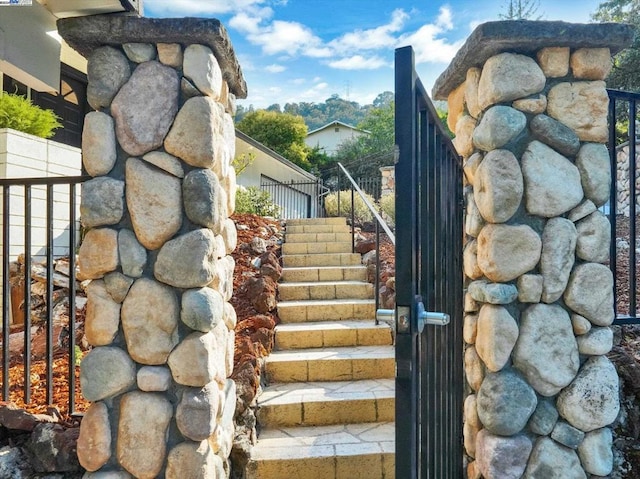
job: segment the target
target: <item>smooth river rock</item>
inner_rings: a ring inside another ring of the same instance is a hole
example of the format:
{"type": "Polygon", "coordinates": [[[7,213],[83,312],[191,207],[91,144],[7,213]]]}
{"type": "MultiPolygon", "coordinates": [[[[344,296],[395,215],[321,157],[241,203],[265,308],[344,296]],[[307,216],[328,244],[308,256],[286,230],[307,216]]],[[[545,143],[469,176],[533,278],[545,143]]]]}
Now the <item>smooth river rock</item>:
{"type": "Polygon", "coordinates": [[[94,50],[89,56],[87,62],[87,75],[88,79],[87,94],[87,100],[91,107],[97,110],[110,105],[113,98],[130,77],[131,71],[129,63],[125,55],[118,49],[108,46],[104,46],[94,50]]]}
{"type": "Polygon", "coordinates": [[[576,249],[576,255],[581,259],[588,262],[603,263],[607,262],[609,258],[609,250],[611,239],[611,226],[607,217],[601,211],[596,211],[579,222],[576,225],[578,235],[576,249]]]}
{"type": "Polygon", "coordinates": [[[565,304],[574,312],[584,317],[596,326],[608,326],[614,321],[613,288],[613,277],[611,271],[607,266],[595,263],[584,263],[575,267],[570,277],[564,296],[565,304]]]}
{"type": "Polygon", "coordinates": [[[182,186],[184,206],[187,217],[195,224],[209,228],[216,234],[220,233],[223,226],[223,222],[227,215],[226,195],[222,194],[222,187],[215,173],[208,169],[194,169],[185,176],[182,186]]]}
{"type": "Polygon", "coordinates": [[[580,147],[580,140],[574,131],[570,128],[556,120],[546,115],[541,114],[534,117],[530,122],[529,126],[533,134],[536,138],[554,149],[564,156],[573,157],[577,154],[580,147]]]}
{"type": "Polygon", "coordinates": [[[106,464],[111,456],[112,450],[112,442],[110,421],[107,406],[102,402],[97,402],[90,405],[84,416],[80,425],[80,432],[77,444],[77,453],[79,462],[82,467],[88,471],[96,471],[106,464]]]}
{"type": "Polygon", "coordinates": [[[581,179],[585,197],[590,200],[597,206],[602,206],[609,200],[610,190],[612,180],[609,153],[605,145],[597,143],[585,143],[579,150],[576,160],[576,165],[581,175],[581,179]]]}
{"type": "Polygon", "coordinates": [[[208,441],[195,442],[189,441],[178,444],[169,452],[167,459],[167,468],[165,474],[166,479],[194,479],[219,477],[216,473],[216,457],[211,448],[208,441]]]}
{"type": "Polygon", "coordinates": [[[587,433],[583,441],[578,448],[578,454],[584,468],[587,473],[597,476],[608,476],[613,471],[613,453],[612,448],[613,442],[612,431],[608,428],[603,428],[587,433]]]}
{"type": "Polygon", "coordinates": [[[183,75],[192,81],[199,91],[215,100],[219,99],[223,81],[221,70],[217,61],[210,48],[203,45],[193,44],[186,47],[183,54],[183,75]]]}
{"type": "Polygon", "coordinates": [[[542,236],[542,251],[540,263],[540,269],[543,279],[542,294],[541,299],[546,303],[552,303],[558,300],[564,292],[575,261],[575,251],[578,234],[574,223],[564,218],[556,217],[547,221],[542,236]]]}
{"type": "Polygon", "coordinates": [[[492,434],[485,428],[478,433],[476,443],[476,463],[478,468],[485,478],[492,479],[520,479],[527,465],[527,461],[531,452],[533,446],[531,440],[524,435],[518,435],[510,437],[505,437],[492,434]]]}
{"type": "Polygon", "coordinates": [[[605,355],[609,353],[613,346],[613,330],[609,327],[593,327],[586,333],[577,337],[577,343],[580,354],[594,356],[605,355]]]}
{"type": "Polygon", "coordinates": [[[194,332],[181,341],[179,345],[174,349],[168,359],[168,363],[175,381],[180,384],[195,387],[203,387],[216,378],[216,375],[220,375],[220,369],[224,367],[224,362],[220,364],[216,362],[216,356],[215,349],[219,346],[212,332],[205,333],[199,332],[194,332]]]}
{"type": "Polygon", "coordinates": [[[117,240],[118,234],[115,229],[107,228],[90,229],[86,234],[79,249],[78,256],[78,263],[79,275],[84,279],[97,279],[102,278],[105,274],[115,270],[119,266],[119,261],[117,240]]]}
{"type": "Polygon", "coordinates": [[[487,224],[482,229],[478,237],[478,265],[488,279],[495,282],[505,282],[510,281],[531,270],[536,266],[540,259],[542,242],[537,233],[529,225],[511,225],[487,224]]]}
{"type": "Polygon", "coordinates": [[[587,479],[576,452],[559,444],[548,437],[540,437],[535,443],[529,459],[528,465],[522,479],[587,479]]]}
{"type": "Polygon", "coordinates": [[[124,350],[116,347],[96,347],[86,354],[82,360],[80,370],[80,379],[82,394],[89,401],[97,401],[123,393],[134,386],[136,377],[135,364],[124,350]]]}
{"type": "Polygon", "coordinates": [[[114,300],[109,293],[103,280],[92,280],[86,289],[87,297],[85,324],[85,335],[88,342],[94,346],[105,346],[111,344],[115,338],[118,332],[120,323],[120,304],[114,300]]]}
{"type": "Polygon", "coordinates": [[[570,383],[575,377],[579,367],[579,360],[578,347],[573,332],[571,321],[567,312],[561,306],[541,304],[530,305],[522,314],[520,320],[520,335],[513,351],[513,365],[518,369],[537,392],[544,396],[553,396],[570,383]]]}
{"type": "Polygon", "coordinates": [[[116,151],[115,124],[113,118],[106,113],[94,111],[96,112],[89,112],[85,117],[82,135],[82,159],[83,165],[89,175],[96,177],[97,176],[105,175],[112,170],[116,162],[117,156],[116,151]]]}
{"type": "Polygon", "coordinates": [[[526,116],[522,112],[507,106],[499,105],[492,107],[485,112],[480,122],[474,131],[473,136],[474,145],[478,148],[485,151],[491,151],[500,148],[508,143],[518,136],[525,129],[527,122],[526,116]]]}
{"type": "Polygon", "coordinates": [[[204,287],[196,289],[190,289],[184,292],[182,296],[181,311],[180,315],[182,322],[194,330],[205,332],[212,330],[223,318],[224,312],[224,300],[219,292],[211,288],[204,287]]]}
{"type": "Polygon", "coordinates": [[[477,352],[489,371],[496,372],[502,369],[507,363],[518,338],[518,326],[515,320],[505,307],[484,304],[481,309],[478,317],[477,328],[477,334],[475,343],[477,352]]]}
{"type": "Polygon", "coordinates": [[[485,220],[491,223],[503,223],[510,219],[515,213],[520,205],[524,193],[523,178],[519,163],[513,154],[507,150],[493,150],[486,155],[475,171],[473,188],[475,201],[478,209],[485,220]]]}
{"type": "Polygon", "coordinates": [[[122,271],[126,275],[130,277],[137,278],[142,275],[147,259],[147,250],[141,245],[132,231],[127,229],[121,229],[118,233],[118,249],[122,271]]]}
{"type": "Polygon", "coordinates": [[[185,437],[194,441],[201,441],[210,437],[213,433],[217,425],[217,418],[220,404],[220,393],[217,383],[214,381],[201,388],[189,388],[185,389],[176,410],[176,422],[179,430],[185,437]]]}
{"type": "Polygon", "coordinates": [[[514,301],[518,296],[518,291],[515,285],[500,283],[489,283],[484,280],[478,280],[469,284],[468,291],[474,300],[481,302],[499,305],[500,304],[508,304],[514,301]]]}
{"type": "Polygon", "coordinates": [[[81,219],[82,224],[87,228],[100,226],[117,224],[122,218],[124,211],[124,182],[106,177],[97,177],[82,184],[82,194],[80,207],[81,219]]]}

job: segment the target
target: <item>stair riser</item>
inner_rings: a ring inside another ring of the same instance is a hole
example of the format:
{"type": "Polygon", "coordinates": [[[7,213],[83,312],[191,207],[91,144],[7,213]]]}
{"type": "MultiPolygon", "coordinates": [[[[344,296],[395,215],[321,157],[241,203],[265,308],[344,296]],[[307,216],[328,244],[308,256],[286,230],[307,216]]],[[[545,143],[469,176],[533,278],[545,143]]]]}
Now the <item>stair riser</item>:
{"type": "Polygon", "coordinates": [[[332,242],[328,243],[284,243],[282,246],[282,254],[287,255],[314,254],[341,253],[352,253],[352,244],[349,242],[336,243],[332,242]]]}
{"type": "Polygon", "coordinates": [[[349,253],[336,253],[332,254],[312,254],[290,255],[286,255],[282,257],[284,267],[288,267],[341,266],[356,266],[361,264],[361,255],[349,253]]]}
{"type": "Polygon", "coordinates": [[[252,461],[248,466],[247,479],[303,479],[307,478],[320,479],[341,479],[352,478],[395,479],[395,461],[394,454],[388,453],[384,454],[376,453],[366,455],[317,457],[294,460],[252,461]]]}
{"type": "Polygon", "coordinates": [[[282,323],[298,323],[310,321],[322,321],[352,319],[369,319],[373,320],[375,317],[375,305],[372,301],[363,304],[351,303],[328,305],[311,305],[295,306],[289,305],[285,302],[278,305],[278,315],[282,323]]]}
{"type": "Polygon", "coordinates": [[[286,230],[287,235],[293,234],[310,233],[350,233],[350,228],[346,225],[287,225],[286,230]]]}
{"type": "Polygon", "coordinates": [[[366,268],[362,267],[349,268],[332,267],[328,268],[312,268],[298,269],[284,268],[281,282],[301,282],[324,281],[348,281],[353,280],[362,281],[366,281],[366,268]]]}
{"type": "Polygon", "coordinates": [[[309,219],[305,218],[301,219],[291,219],[287,220],[287,226],[298,226],[302,225],[306,226],[313,225],[346,225],[346,218],[342,217],[333,217],[331,218],[313,218],[309,219]]]}
{"type": "Polygon", "coordinates": [[[331,347],[367,346],[388,345],[392,344],[391,331],[387,328],[372,328],[370,329],[361,329],[357,330],[353,329],[316,331],[276,331],[275,340],[275,347],[279,350],[306,349],[308,348],[331,347]]]}
{"type": "Polygon", "coordinates": [[[281,382],[335,381],[348,381],[364,379],[374,379],[393,378],[395,374],[395,362],[393,358],[356,359],[352,359],[281,361],[272,362],[267,359],[267,378],[270,383],[281,382]]]}
{"type": "Polygon", "coordinates": [[[350,233],[299,233],[295,234],[287,234],[285,237],[285,243],[300,243],[337,242],[349,243],[352,242],[352,237],[350,233]]]}
{"type": "Polygon", "coordinates": [[[279,297],[281,301],[308,300],[353,299],[371,299],[373,296],[373,284],[363,282],[362,284],[333,284],[325,285],[321,284],[313,285],[294,285],[280,284],[279,289],[279,297]]]}

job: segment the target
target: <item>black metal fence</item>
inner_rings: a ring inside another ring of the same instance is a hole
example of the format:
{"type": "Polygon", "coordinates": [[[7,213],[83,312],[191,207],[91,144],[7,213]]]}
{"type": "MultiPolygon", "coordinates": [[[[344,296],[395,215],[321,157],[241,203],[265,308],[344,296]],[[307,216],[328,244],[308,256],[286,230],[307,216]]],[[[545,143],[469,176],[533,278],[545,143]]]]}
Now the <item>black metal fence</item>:
{"type": "Polygon", "coordinates": [[[322,198],[327,190],[323,185],[321,180],[297,182],[291,181],[287,183],[278,181],[263,175],[262,174],[260,187],[263,191],[267,191],[270,195],[272,200],[279,208],[279,214],[280,218],[294,219],[301,218],[308,218],[322,216],[322,198]]]}
{"type": "Polygon", "coordinates": [[[69,400],[67,410],[69,414],[75,414],[76,376],[76,297],[77,289],[75,252],[79,238],[78,205],[79,185],[89,177],[69,177],[9,179],[0,179],[0,188],[2,192],[2,386],[2,398],[5,402],[18,397],[26,404],[32,403],[34,388],[46,388],[45,400],[47,405],[53,404],[54,390],[61,386],[54,381],[54,357],[66,357],[69,400]],[[44,304],[42,317],[34,317],[32,310],[35,295],[31,280],[35,277],[42,279],[44,304]],[[68,280],[61,282],[63,287],[54,298],[54,281],[60,285],[60,274],[54,270],[55,259],[62,256],[68,257],[68,269],[63,276],[68,280]],[[67,324],[58,317],[54,317],[54,305],[61,296],[67,296],[67,324]],[[36,359],[45,362],[45,374],[34,377],[32,369],[36,359]],[[45,339],[43,351],[33,351],[36,346],[32,339],[33,331],[45,339]],[[22,368],[22,381],[11,383],[10,368],[22,368]],[[20,287],[11,287],[11,276],[20,287]],[[20,270],[16,271],[14,267],[20,263],[20,270]],[[34,358],[34,352],[41,356],[34,358]],[[16,324],[11,320],[18,318],[16,324]]]}
{"type": "Polygon", "coordinates": [[[611,225],[610,266],[614,279],[614,302],[616,314],[614,324],[640,324],[638,313],[637,257],[638,253],[637,222],[637,207],[638,197],[636,184],[639,177],[637,150],[637,103],[640,98],[640,94],[616,90],[608,90],[610,100],[609,109],[609,147],[611,171],[611,185],[609,202],[602,209],[609,217],[611,225]],[[625,134],[624,124],[629,126],[625,134]]]}

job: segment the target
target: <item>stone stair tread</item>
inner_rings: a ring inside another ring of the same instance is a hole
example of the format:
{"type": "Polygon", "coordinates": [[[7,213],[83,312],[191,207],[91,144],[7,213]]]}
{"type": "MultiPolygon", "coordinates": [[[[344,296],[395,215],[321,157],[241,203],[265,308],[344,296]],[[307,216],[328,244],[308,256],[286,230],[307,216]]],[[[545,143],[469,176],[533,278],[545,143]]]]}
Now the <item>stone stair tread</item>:
{"type": "Polygon", "coordinates": [[[287,427],[268,429],[261,431],[259,440],[252,450],[252,461],[277,460],[304,460],[308,458],[352,456],[375,454],[395,454],[395,425],[391,422],[384,423],[367,423],[323,426],[295,427],[287,427]]]}
{"type": "Polygon", "coordinates": [[[320,270],[331,270],[335,269],[354,270],[365,270],[366,268],[365,266],[360,264],[361,265],[327,266],[301,266],[297,267],[291,266],[287,266],[283,267],[283,271],[291,270],[292,271],[320,270]]]}
{"type": "Polygon", "coordinates": [[[318,332],[330,330],[372,329],[389,329],[389,325],[382,323],[376,325],[373,319],[369,320],[351,320],[329,321],[310,322],[300,323],[281,323],[276,326],[276,332],[282,331],[287,332],[317,331],[318,332]]]}
{"type": "Polygon", "coordinates": [[[289,323],[282,323],[276,326],[276,348],[281,350],[292,349],[305,349],[315,347],[331,347],[365,345],[387,345],[392,344],[392,335],[391,330],[387,324],[380,324],[376,325],[374,321],[370,319],[362,320],[347,320],[289,323]]]}
{"type": "Polygon", "coordinates": [[[338,347],[314,348],[291,350],[287,350],[273,351],[267,358],[267,363],[276,362],[299,361],[314,361],[323,360],[328,361],[335,360],[356,359],[360,360],[365,359],[395,359],[395,351],[393,346],[388,345],[362,346],[338,347]]]}
{"type": "Polygon", "coordinates": [[[394,398],[395,392],[395,379],[374,379],[351,381],[333,381],[290,383],[275,383],[265,388],[259,398],[259,406],[269,406],[281,404],[288,404],[343,401],[390,398],[394,398]]]}
{"type": "Polygon", "coordinates": [[[365,281],[353,280],[336,280],[334,281],[304,281],[288,282],[280,283],[279,287],[300,287],[323,286],[358,286],[371,284],[365,281]]]}
{"type": "Polygon", "coordinates": [[[375,304],[375,299],[365,299],[349,298],[347,299],[333,299],[311,300],[303,300],[281,301],[278,302],[278,307],[284,306],[285,307],[311,306],[313,307],[325,305],[329,306],[333,305],[352,304],[364,305],[375,304]]]}

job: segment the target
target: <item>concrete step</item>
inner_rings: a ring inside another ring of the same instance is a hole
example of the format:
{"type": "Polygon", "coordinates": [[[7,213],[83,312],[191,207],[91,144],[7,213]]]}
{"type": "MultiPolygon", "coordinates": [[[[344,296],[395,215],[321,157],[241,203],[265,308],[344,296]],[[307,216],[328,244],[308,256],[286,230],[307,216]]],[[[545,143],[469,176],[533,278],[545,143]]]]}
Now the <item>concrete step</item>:
{"type": "Polygon", "coordinates": [[[306,243],[329,242],[352,242],[352,238],[351,233],[300,233],[286,234],[284,239],[286,243],[306,243]]]}
{"type": "Polygon", "coordinates": [[[334,281],[366,281],[366,267],[362,265],[357,266],[331,266],[319,267],[319,266],[288,268],[283,268],[283,273],[281,279],[281,285],[290,282],[334,281]]]}
{"type": "Polygon", "coordinates": [[[361,264],[361,255],[356,253],[328,253],[326,254],[301,254],[285,255],[282,257],[283,267],[300,267],[323,266],[355,266],[361,264]]]}
{"type": "Polygon", "coordinates": [[[286,383],[272,385],[263,390],[259,398],[257,420],[262,427],[315,426],[379,422],[390,422],[394,420],[395,408],[394,390],[395,379],[328,382],[286,383]]]}
{"type": "Polygon", "coordinates": [[[372,299],[335,299],[331,300],[311,300],[289,301],[280,301],[277,306],[278,314],[282,323],[298,323],[310,321],[327,321],[349,319],[369,319],[373,320],[375,317],[375,301],[372,299]]]}
{"type": "Polygon", "coordinates": [[[394,422],[314,427],[296,427],[264,430],[260,434],[258,442],[252,451],[252,457],[247,469],[247,479],[395,479],[395,435],[394,422]]]}
{"type": "Polygon", "coordinates": [[[266,374],[268,383],[287,382],[331,381],[350,381],[364,379],[382,379],[395,377],[395,352],[393,346],[358,346],[354,347],[339,347],[273,351],[266,359],[266,374]]]}
{"type": "Polygon", "coordinates": [[[282,252],[284,255],[307,254],[338,253],[352,253],[352,244],[350,240],[349,242],[339,242],[303,243],[295,243],[297,242],[290,243],[286,242],[282,244],[282,252]]]}
{"type": "Polygon", "coordinates": [[[345,224],[334,225],[332,224],[317,224],[295,225],[291,225],[287,224],[286,229],[286,234],[313,233],[350,233],[350,227],[345,224]]]}
{"type": "Polygon", "coordinates": [[[328,299],[345,299],[349,298],[360,299],[369,299],[373,297],[373,284],[362,281],[329,281],[327,282],[297,282],[281,283],[279,286],[279,297],[280,301],[299,300],[328,299]]]}
{"type": "Polygon", "coordinates": [[[330,218],[310,218],[294,219],[290,219],[286,220],[286,226],[312,225],[346,225],[346,217],[332,217],[330,218]]]}
{"type": "Polygon", "coordinates": [[[384,324],[376,325],[373,320],[356,320],[330,321],[284,324],[276,325],[275,342],[275,347],[280,350],[332,347],[363,346],[386,345],[392,344],[392,333],[388,325],[384,324]]]}

